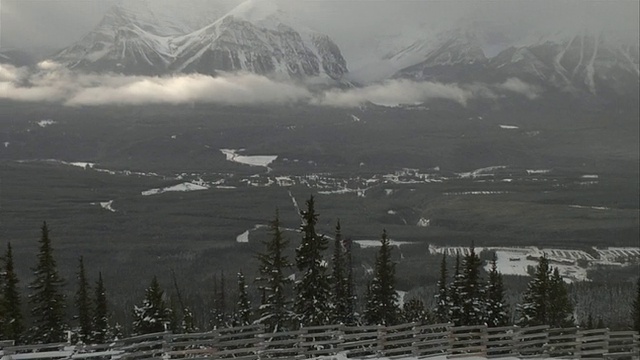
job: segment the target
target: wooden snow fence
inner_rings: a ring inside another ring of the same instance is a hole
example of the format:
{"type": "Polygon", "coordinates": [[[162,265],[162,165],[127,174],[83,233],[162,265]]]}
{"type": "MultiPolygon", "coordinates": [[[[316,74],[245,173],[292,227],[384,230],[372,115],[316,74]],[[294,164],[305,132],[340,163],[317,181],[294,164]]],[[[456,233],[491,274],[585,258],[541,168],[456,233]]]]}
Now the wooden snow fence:
{"type": "Polygon", "coordinates": [[[0,341],[0,360],[38,360],[42,359],[59,360],[73,359],[82,360],[219,360],[227,359],[244,360],[297,360],[341,354],[349,358],[374,357],[400,358],[404,357],[425,358],[445,355],[450,358],[463,358],[473,356],[492,358],[511,356],[525,358],[547,357],[552,358],[640,360],[640,337],[636,331],[611,331],[607,329],[586,330],[577,328],[550,328],[546,325],[522,328],[515,326],[488,328],[484,325],[456,327],[449,323],[427,325],[409,323],[392,326],[355,326],[333,325],[308,327],[286,332],[266,332],[263,326],[257,325],[220,329],[208,332],[189,334],[156,333],[117,340],[108,344],[86,345],[74,345],[66,343],[30,345],[16,345],[11,341],[0,341]]]}

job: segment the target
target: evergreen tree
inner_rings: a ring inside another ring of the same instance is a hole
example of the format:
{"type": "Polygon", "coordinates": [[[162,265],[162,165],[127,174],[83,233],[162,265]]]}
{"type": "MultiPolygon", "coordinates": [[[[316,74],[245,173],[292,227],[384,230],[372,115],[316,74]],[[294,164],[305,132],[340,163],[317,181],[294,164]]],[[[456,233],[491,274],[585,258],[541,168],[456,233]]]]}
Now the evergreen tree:
{"type": "Polygon", "coordinates": [[[549,325],[552,327],[562,327],[573,326],[574,322],[573,315],[573,306],[569,298],[567,289],[557,268],[552,270],[546,257],[541,257],[533,279],[529,283],[527,290],[523,297],[523,303],[518,307],[520,314],[519,325],[524,326],[549,325]]]}
{"type": "Polygon", "coordinates": [[[403,321],[408,323],[413,322],[420,324],[426,324],[431,322],[431,317],[426,309],[422,300],[414,298],[415,299],[411,299],[404,304],[402,311],[402,317],[403,321]]]}
{"type": "Polygon", "coordinates": [[[487,306],[486,319],[487,326],[492,327],[499,327],[508,325],[509,321],[508,310],[508,305],[505,299],[505,292],[502,277],[497,268],[497,257],[494,252],[491,262],[491,267],[489,273],[489,279],[486,291],[487,306]]]}
{"type": "Polygon", "coordinates": [[[574,326],[573,310],[573,306],[569,298],[568,290],[556,266],[553,271],[548,283],[550,284],[548,297],[549,303],[547,307],[548,311],[548,319],[547,324],[553,327],[560,328],[574,326]]]}
{"type": "Polygon", "coordinates": [[[78,271],[77,275],[78,287],[75,298],[75,302],[77,313],[77,317],[79,325],[79,340],[85,343],[89,343],[92,335],[92,323],[91,306],[92,308],[91,300],[89,296],[89,285],[86,277],[84,265],[83,257],[80,257],[78,271]]]}
{"type": "Polygon", "coordinates": [[[383,231],[381,241],[381,245],[376,260],[374,272],[374,276],[370,284],[367,299],[366,307],[364,316],[368,324],[391,325],[398,323],[400,313],[397,303],[397,294],[395,290],[395,265],[391,259],[391,246],[385,229],[383,231]]]}
{"type": "Polygon", "coordinates": [[[301,326],[313,326],[330,324],[332,319],[333,305],[331,301],[331,288],[327,273],[327,263],[323,258],[322,254],[328,247],[327,239],[323,235],[318,235],[315,228],[318,216],[315,212],[314,199],[312,195],[306,202],[307,210],[301,211],[302,221],[301,230],[303,237],[300,245],[296,250],[296,263],[298,270],[302,272],[301,279],[295,283],[296,296],[294,303],[294,310],[301,326]]]}
{"type": "Polygon", "coordinates": [[[639,276],[636,287],[636,295],[632,305],[632,312],[633,330],[640,332],[640,278],[639,276]]]}
{"type": "Polygon", "coordinates": [[[447,278],[448,276],[447,271],[446,254],[443,255],[440,267],[440,276],[437,284],[438,292],[435,297],[436,297],[436,309],[435,314],[438,322],[448,322],[450,313],[450,301],[449,292],[447,286],[447,278]]]}
{"type": "Polygon", "coordinates": [[[480,268],[482,263],[475,251],[474,245],[472,244],[467,255],[464,257],[463,266],[463,278],[464,276],[462,291],[461,295],[462,299],[462,310],[461,325],[478,325],[485,323],[486,313],[485,315],[486,307],[484,289],[480,275],[480,268]]]}
{"type": "Polygon", "coordinates": [[[357,297],[355,293],[354,286],[353,260],[352,257],[352,243],[351,239],[346,239],[345,244],[345,265],[347,274],[345,287],[346,285],[345,295],[346,301],[345,308],[346,312],[346,316],[344,319],[344,324],[349,325],[354,325],[356,322],[356,307],[357,297]]]}
{"type": "Polygon", "coordinates": [[[276,215],[274,220],[270,224],[272,235],[270,240],[263,242],[266,248],[264,253],[258,254],[258,258],[260,265],[259,270],[260,276],[256,279],[260,284],[259,289],[262,294],[262,303],[259,309],[260,318],[258,322],[266,325],[267,331],[286,331],[291,324],[293,317],[292,312],[288,309],[287,292],[292,280],[284,273],[293,266],[284,253],[288,243],[284,238],[280,226],[279,214],[276,210],[276,215]]]}
{"type": "Polygon", "coordinates": [[[2,299],[3,305],[2,320],[3,330],[2,328],[3,339],[13,340],[17,343],[21,342],[24,329],[21,308],[21,298],[18,285],[19,281],[16,273],[14,267],[13,257],[11,243],[8,243],[4,261],[4,280],[2,285],[3,295],[2,299]]]}
{"type": "Polygon", "coordinates": [[[64,317],[65,313],[65,299],[62,293],[62,289],[64,282],[58,273],[56,263],[53,256],[53,251],[49,237],[49,230],[45,221],[41,228],[41,235],[37,266],[33,269],[34,273],[34,279],[29,287],[33,292],[29,297],[29,302],[31,306],[31,313],[34,319],[34,325],[30,330],[31,338],[31,342],[40,343],[54,343],[66,341],[64,317]]]}
{"type": "Polygon", "coordinates": [[[227,326],[226,301],[225,282],[224,275],[224,271],[222,271],[220,277],[220,281],[218,282],[217,278],[214,274],[214,291],[212,308],[211,313],[211,327],[215,329],[216,328],[223,327],[227,326]]]}
{"type": "Polygon", "coordinates": [[[461,271],[460,256],[457,252],[453,281],[448,291],[449,295],[449,306],[448,304],[449,315],[448,317],[449,321],[458,326],[462,325],[463,307],[463,300],[461,295],[463,290],[464,282],[464,276],[461,271]]]}
{"type": "Polygon", "coordinates": [[[234,318],[234,326],[242,326],[251,324],[252,320],[252,313],[251,304],[248,295],[247,290],[248,286],[246,284],[244,275],[241,270],[237,275],[238,287],[238,300],[236,306],[236,312],[234,318]]]}
{"type": "Polygon", "coordinates": [[[523,303],[518,306],[520,317],[518,321],[518,325],[523,326],[534,326],[547,324],[548,316],[549,294],[551,270],[547,258],[543,256],[540,259],[533,278],[529,283],[526,291],[523,296],[523,303]]]}
{"type": "Polygon", "coordinates": [[[169,325],[171,316],[170,311],[163,298],[165,292],[161,289],[156,277],[154,276],[149,287],[145,291],[145,297],[141,305],[134,307],[133,320],[133,330],[136,335],[163,332],[169,325]]]}
{"type": "Polygon", "coordinates": [[[346,272],[345,256],[343,248],[343,242],[340,223],[338,219],[336,227],[334,243],[334,251],[332,259],[332,301],[334,305],[334,312],[332,322],[338,324],[345,324],[350,315],[349,302],[347,293],[348,289],[348,280],[346,272]]]}
{"type": "Polygon", "coordinates": [[[100,344],[112,339],[110,339],[111,332],[109,328],[109,318],[107,305],[106,292],[101,272],[100,272],[96,283],[93,314],[92,329],[92,338],[94,342],[100,344]]]}

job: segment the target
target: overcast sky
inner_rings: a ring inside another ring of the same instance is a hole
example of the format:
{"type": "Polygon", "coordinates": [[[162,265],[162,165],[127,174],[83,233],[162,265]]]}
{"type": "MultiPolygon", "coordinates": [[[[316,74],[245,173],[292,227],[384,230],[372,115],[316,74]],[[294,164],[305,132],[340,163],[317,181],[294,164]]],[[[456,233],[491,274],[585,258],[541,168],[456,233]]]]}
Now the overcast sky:
{"type": "MultiPolygon", "coordinates": [[[[277,0],[290,12],[310,26],[331,36],[343,47],[365,46],[379,38],[399,35],[417,37],[420,31],[445,27],[457,23],[475,20],[502,29],[508,29],[507,33],[518,36],[546,28],[570,27],[574,28],[582,25],[609,30],[636,40],[638,31],[640,1],[628,0],[603,0],[599,1],[579,0],[564,1],[558,0],[477,0],[454,0],[442,1],[420,0],[407,1],[399,0],[301,0],[289,1],[277,0]]],[[[105,13],[117,0],[0,0],[0,34],[2,48],[19,46],[59,48],[67,46],[77,40],[96,25],[105,13]]]]}

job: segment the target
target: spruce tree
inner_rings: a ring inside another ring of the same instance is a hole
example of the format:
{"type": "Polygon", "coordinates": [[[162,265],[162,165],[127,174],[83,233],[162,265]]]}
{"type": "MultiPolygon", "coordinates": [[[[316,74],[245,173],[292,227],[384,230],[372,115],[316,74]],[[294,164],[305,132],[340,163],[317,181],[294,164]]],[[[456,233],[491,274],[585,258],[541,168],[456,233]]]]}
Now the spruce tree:
{"type": "Polygon", "coordinates": [[[163,298],[165,292],[161,289],[156,277],[154,276],[149,287],[145,291],[145,297],[141,305],[134,307],[133,320],[133,330],[136,335],[162,332],[170,325],[170,311],[163,298]]]}
{"type": "Polygon", "coordinates": [[[542,256],[540,259],[533,278],[529,283],[526,291],[523,296],[523,301],[518,307],[520,317],[518,321],[518,325],[523,326],[527,326],[546,325],[548,318],[549,292],[551,271],[547,257],[542,256]]]}
{"type": "Polygon", "coordinates": [[[334,251],[332,259],[332,301],[334,305],[334,312],[332,318],[332,322],[336,324],[345,324],[349,315],[348,301],[347,294],[348,280],[345,273],[345,257],[343,249],[343,242],[340,223],[338,219],[336,226],[334,244],[334,251]]]}
{"type": "Polygon", "coordinates": [[[89,343],[92,335],[92,316],[91,312],[92,308],[91,300],[89,296],[90,289],[85,272],[83,257],[80,256],[77,276],[78,286],[75,297],[75,302],[77,313],[77,318],[79,326],[79,340],[85,343],[89,343]]]}
{"type": "Polygon", "coordinates": [[[407,301],[404,305],[402,309],[402,321],[409,323],[414,322],[420,324],[426,324],[431,322],[431,317],[425,307],[423,301],[419,299],[414,298],[407,301]]]}
{"type": "Polygon", "coordinates": [[[567,289],[557,268],[552,270],[546,257],[541,257],[533,279],[529,283],[527,290],[523,297],[523,303],[519,305],[518,309],[520,314],[518,325],[524,326],[549,325],[552,327],[565,327],[574,325],[573,312],[573,306],[569,298],[567,289]]]}
{"type": "Polygon", "coordinates": [[[486,307],[484,289],[480,275],[480,268],[482,263],[475,251],[474,245],[472,244],[467,255],[464,257],[463,266],[463,274],[464,278],[461,296],[462,296],[462,310],[461,325],[479,325],[485,323],[486,313],[485,315],[486,307]]]}
{"type": "Polygon", "coordinates": [[[369,288],[364,316],[367,323],[377,325],[392,325],[398,323],[400,312],[397,303],[397,294],[395,288],[395,265],[392,261],[391,256],[391,246],[385,229],[383,230],[380,248],[376,260],[374,272],[374,276],[370,284],[369,288]]]}
{"type": "Polygon", "coordinates": [[[64,282],[58,273],[57,266],[53,256],[53,251],[49,237],[49,230],[45,221],[41,228],[41,235],[37,265],[34,269],[34,279],[29,287],[33,291],[29,298],[29,302],[31,306],[31,314],[34,320],[34,325],[30,330],[31,342],[40,343],[54,343],[66,341],[65,330],[66,328],[64,320],[65,312],[65,299],[62,293],[62,289],[64,282]]]}
{"type": "Polygon", "coordinates": [[[489,273],[489,278],[486,291],[487,304],[486,319],[487,326],[492,327],[499,327],[508,325],[509,321],[508,310],[508,305],[505,299],[505,292],[502,277],[497,268],[497,257],[494,252],[491,262],[491,267],[489,273]]]}
{"type": "Polygon", "coordinates": [[[107,303],[106,292],[101,272],[100,272],[96,283],[95,292],[92,327],[92,338],[94,342],[99,344],[111,340],[111,332],[109,326],[109,319],[107,303]]]}
{"type": "Polygon", "coordinates": [[[438,292],[435,297],[436,297],[436,307],[435,314],[438,322],[447,322],[451,319],[449,318],[450,312],[450,300],[447,282],[447,278],[448,276],[447,271],[446,254],[443,255],[440,267],[440,274],[439,279],[437,284],[438,292]]]}
{"type": "Polygon", "coordinates": [[[548,295],[549,303],[547,307],[548,311],[548,315],[547,324],[553,327],[560,328],[574,326],[573,310],[573,306],[569,297],[568,291],[557,267],[553,271],[549,281],[550,286],[548,295]]]}
{"type": "Polygon", "coordinates": [[[252,313],[251,304],[248,295],[247,290],[248,286],[246,284],[244,275],[241,270],[237,275],[238,289],[238,300],[236,304],[236,312],[234,318],[234,326],[243,326],[251,324],[252,320],[252,313]]]}
{"type": "Polygon", "coordinates": [[[354,286],[353,257],[352,259],[352,243],[351,239],[346,239],[345,244],[345,256],[346,278],[345,291],[346,305],[345,303],[346,316],[344,320],[344,324],[349,325],[354,325],[356,322],[356,309],[357,297],[355,293],[354,286]]]}
{"type": "Polygon", "coordinates": [[[259,288],[262,295],[262,301],[259,311],[260,317],[258,322],[264,324],[268,331],[285,331],[290,327],[294,316],[288,307],[287,294],[292,281],[286,274],[292,266],[285,253],[288,243],[285,239],[280,228],[280,222],[277,210],[275,218],[270,224],[270,228],[272,233],[270,240],[263,242],[266,248],[264,253],[258,254],[259,268],[259,277],[255,280],[260,283],[259,288]]]}
{"type": "Polygon", "coordinates": [[[640,332],[640,277],[639,277],[637,282],[636,289],[636,295],[632,305],[632,313],[633,329],[636,331],[640,332]]]}
{"type": "Polygon", "coordinates": [[[24,330],[23,323],[23,319],[21,309],[21,298],[18,285],[19,281],[14,268],[13,256],[11,243],[8,243],[6,253],[4,259],[4,281],[2,285],[3,295],[2,299],[3,305],[2,321],[3,329],[2,328],[3,339],[13,340],[17,343],[21,342],[24,330]]]}
{"type": "Polygon", "coordinates": [[[327,263],[323,258],[323,252],[328,248],[328,241],[324,236],[317,234],[316,227],[318,216],[315,211],[314,199],[312,195],[306,202],[307,210],[301,211],[302,221],[301,230],[303,237],[300,245],[296,250],[296,266],[302,274],[300,280],[296,281],[295,288],[296,294],[294,304],[294,310],[301,326],[313,326],[330,324],[332,319],[333,305],[331,301],[331,288],[327,273],[327,263]]]}
{"type": "Polygon", "coordinates": [[[459,253],[457,253],[453,280],[448,292],[449,292],[449,304],[448,308],[449,312],[448,320],[457,326],[462,325],[463,307],[463,299],[461,295],[463,290],[464,282],[464,275],[462,272],[459,253]]]}

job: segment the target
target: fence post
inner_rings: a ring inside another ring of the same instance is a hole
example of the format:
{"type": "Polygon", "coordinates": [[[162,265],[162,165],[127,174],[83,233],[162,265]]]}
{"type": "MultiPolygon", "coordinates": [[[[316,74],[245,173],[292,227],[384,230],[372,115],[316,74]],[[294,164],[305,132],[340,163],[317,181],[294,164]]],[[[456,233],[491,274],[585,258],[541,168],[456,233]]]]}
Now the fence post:
{"type": "Polygon", "coordinates": [[[377,344],[377,351],[380,355],[384,353],[384,348],[386,340],[386,335],[387,329],[386,331],[386,326],[378,325],[377,335],[378,339],[377,344]]]}
{"type": "Polygon", "coordinates": [[[163,335],[162,350],[162,358],[166,360],[170,360],[170,355],[169,353],[171,349],[171,344],[170,346],[172,332],[170,330],[166,330],[163,335]]]}

